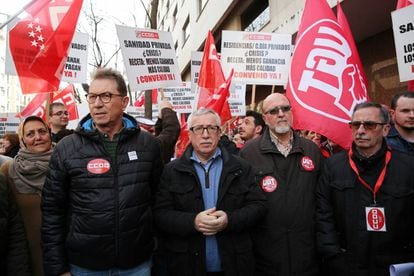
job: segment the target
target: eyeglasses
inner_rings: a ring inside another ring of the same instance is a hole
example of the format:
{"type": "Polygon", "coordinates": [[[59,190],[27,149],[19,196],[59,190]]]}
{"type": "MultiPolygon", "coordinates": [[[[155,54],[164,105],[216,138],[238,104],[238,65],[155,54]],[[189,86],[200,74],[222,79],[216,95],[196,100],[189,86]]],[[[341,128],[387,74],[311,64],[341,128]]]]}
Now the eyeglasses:
{"type": "Polygon", "coordinates": [[[349,126],[354,130],[358,130],[362,124],[366,130],[372,130],[376,129],[378,125],[385,125],[386,123],[377,122],[371,121],[351,121],[353,122],[349,122],[349,126]]]}
{"type": "Polygon", "coordinates": [[[62,116],[63,115],[68,116],[69,115],[68,111],[61,111],[63,110],[59,111],[55,113],[52,114],[52,116],[62,116]]]}
{"type": "Polygon", "coordinates": [[[96,94],[90,93],[85,95],[88,103],[91,104],[95,103],[98,97],[99,97],[102,102],[104,103],[108,103],[110,102],[112,97],[114,96],[125,97],[122,95],[118,94],[114,94],[107,92],[100,94],[96,94]]]}
{"type": "Polygon", "coordinates": [[[269,114],[274,115],[279,114],[280,110],[281,111],[284,113],[285,113],[291,110],[291,106],[289,105],[285,105],[281,106],[277,106],[263,113],[265,114],[269,114]]]}
{"type": "Polygon", "coordinates": [[[220,127],[218,126],[212,126],[210,125],[205,127],[203,126],[195,126],[190,128],[190,131],[197,135],[202,135],[204,132],[204,130],[207,130],[207,133],[210,134],[217,134],[220,127]]]}

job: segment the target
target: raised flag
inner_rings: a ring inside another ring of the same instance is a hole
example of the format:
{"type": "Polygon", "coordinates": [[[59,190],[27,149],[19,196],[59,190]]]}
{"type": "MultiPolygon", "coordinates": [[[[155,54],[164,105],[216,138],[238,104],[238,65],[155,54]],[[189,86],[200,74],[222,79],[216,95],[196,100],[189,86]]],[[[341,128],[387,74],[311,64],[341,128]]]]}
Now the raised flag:
{"type": "Polygon", "coordinates": [[[52,102],[59,102],[63,103],[66,107],[69,114],[69,121],[78,119],[79,117],[75,99],[74,94],[74,88],[73,84],[69,84],[68,86],[61,91],[57,93],[54,93],[53,97],[52,102]]]}
{"type": "MultiPolygon", "coordinates": [[[[52,94],[50,93],[40,93],[35,96],[21,112],[16,115],[16,117],[25,118],[34,115],[40,117],[45,121],[46,121],[46,107],[48,98],[52,96],[52,94]]],[[[51,102],[51,99],[48,100],[51,102]]]]}
{"type": "Polygon", "coordinates": [[[9,33],[9,41],[10,49],[20,82],[23,94],[56,91],[59,86],[61,76],[67,55],[67,51],[73,36],[83,0],[37,0],[26,9],[28,16],[19,21],[9,33]]]}
{"type": "MultiPolygon", "coordinates": [[[[396,8],[396,10],[407,7],[408,6],[413,4],[414,2],[414,0],[398,0],[396,8]]],[[[409,82],[408,80],[408,91],[414,92],[414,80],[410,80],[409,82]]]]}
{"type": "Polygon", "coordinates": [[[209,30],[205,43],[203,56],[200,68],[198,83],[197,109],[203,107],[212,108],[219,114],[223,125],[227,120],[231,119],[231,115],[228,101],[232,72],[226,82],[223,72],[218,54],[215,45],[214,38],[211,32],[209,30]]]}
{"type": "Polygon", "coordinates": [[[185,114],[181,114],[181,128],[179,137],[176,144],[175,154],[177,159],[178,158],[181,157],[184,152],[190,143],[189,138],[188,130],[187,127],[187,123],[185,118],[185,114]]]}
{"type": "Polygon", "coordinates": [[[357,54],[348,40],[349,36],[338,23],[334,14],[325,0],[307,0],[296,40],[296,44],[291,64],[289,80],[286,94],[291,103],[294,114],[294,128],[312,130],[325,136],[344,148],[349,148],[351,144],[351,131],[348,126],[354,107],[359,103],[367,101],[368,96],[362,68],[358,69],[357,54]]]}

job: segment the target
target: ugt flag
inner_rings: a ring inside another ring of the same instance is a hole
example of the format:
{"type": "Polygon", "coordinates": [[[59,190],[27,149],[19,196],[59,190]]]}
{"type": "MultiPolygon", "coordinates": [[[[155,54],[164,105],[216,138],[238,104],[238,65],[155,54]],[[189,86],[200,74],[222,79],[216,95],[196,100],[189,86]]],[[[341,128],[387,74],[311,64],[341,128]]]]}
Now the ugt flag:
{"type": "Polygon", "coordinates": [[[23,94],[32,93],[56,91],[58,89],[62,72],[67,56],[67,51],[73,36],[82,4],[82,0],[37,0],[26,9],[28,16],[18,22],[15,27],[9,31],[10,49],[20,82],[23,94]]]}
{"type": "Polygon", "coordinates": [[[198,98],[197,109],[204,107],[214,109],[219,115],[223,124],[227,121],[231,119],[231,114],[228,102],[229,93],[229,89],[233,72],[231,72],[229,77],[226,82],[215,45],[214,38],[210,30],[205,43],[203,57],[199,74],[198,85],[198,98]]]}
{"type": "Polygon", "coordinates": [[[348,126],[354,107],[359,103],[367,101],[368,97],[367,88],[359,59],[356,49],[349,40],[350,35],[346,33],[336,19],[326,0],[307,0],[297,37],[295,49],[292,59],[289,80],[287,90],[287,96],[291,103],[294,114],[294,128],[312,130],[325,136],[344,148],[349,148],[352,141],[350,128],[348,126]]]}

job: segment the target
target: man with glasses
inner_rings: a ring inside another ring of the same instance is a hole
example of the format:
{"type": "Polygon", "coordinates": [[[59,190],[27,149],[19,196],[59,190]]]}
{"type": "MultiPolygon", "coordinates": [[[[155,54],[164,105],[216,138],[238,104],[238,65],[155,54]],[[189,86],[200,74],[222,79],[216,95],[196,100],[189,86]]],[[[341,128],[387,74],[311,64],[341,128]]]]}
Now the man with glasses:
{"type": "Polygon", "coordinates": [[[188,120],[190,145],[181,158],[175,160],[166,165],[161,180],[160,189],[157,195],[154,210],[155,224],[161,231],[161,246],[166,262],[166,269],[172,275],[253,275],[254,269],[254,263],[251,240],[249,231],[266,212],[265,199],[260,190],[255,184],[251,167],[248,163],[237,156],[229,154],[223,147],[219,147],[220,131],[220,118],[216,112],[210,109],[201,109],[191,114],[188,120]]]}
{"type": "Polygon", "coordinates": [[[414,156],[414,93],[410,92],[402,92],[393,96],[391,103],[390,113],[392,117],[393,125],[391,128],[387,137],[387,142],[390,147],[394,149],[408,154],[414,156]]]}
{"type": "Polygon", "coordinates": [[[57,143],[64,137],[68,135],[73,133],[73,130],[69,130],[65,128],[67,127],[69,120],[69,114],[66,107],[63,103],[57,102],[55,102],[50,104],[49,109],[49,122],[51,133],[52,142],[57,143]]]}
{"type": "Polygon", "coordinates": [[[389,275],[389,265],[399,263],[412,262],[414,258],[414,238],[413,234],[414,224],[414,157],[390,149],[387,145],[385,138],[390,128],[388,111],[381,105],[374,103],[363,103],[356,106],[349,124],[352,130],[353,143],[351,149],[347,152],[340,152],[325,161],[317,191],[317,243],[319,251],[323,254],[326,275],[345,275],[389,275]]]}
{"type": "Polygon", "coordinates": [[[240,152],[240,156],[250,162],[255,169],[257,185],[261,188],[268,200],[269,210],[265,219],[261,221],[253,236],[256,267],[256,275],[318,275],[318,264],[316,256],[314,222],[315,190],[319,174],[322,158],[319,148],[311,141],[296,135],[292,128],[293,116],[289,101],[283,94],[275,93],[268,96],[263,103],[263,118],[268,127],[260,137],[246,144],[240,152]]]}
{"type": "Polygon", "coordinates": [[[44,270],[47,275],[103,275],[150,275],[152,253],[154,246],[153,220],[151,206],[163,167],[158,143],[153,136],[148,133],[141,131],[135,119],[124,112],[129,102],[125,81],[119,72],[106,68],[95,71],[86,99],[89,104],[90,113],[82,119],[74,133],[58,143],[51,158],[42,196],[42,242],[44,254],[44,270]]]}

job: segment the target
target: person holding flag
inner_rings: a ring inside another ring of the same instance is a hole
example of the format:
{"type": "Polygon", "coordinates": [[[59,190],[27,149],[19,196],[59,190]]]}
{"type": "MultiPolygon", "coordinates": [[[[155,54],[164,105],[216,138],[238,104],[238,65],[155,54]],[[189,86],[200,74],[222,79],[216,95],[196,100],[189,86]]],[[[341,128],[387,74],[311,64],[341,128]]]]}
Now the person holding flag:
{"type": "Polygon", "coordinates": [[[379,276],[389,275],[389,265],[414,261],[414,238],[413,234],[414,224],[414,157],[389,148],[385,140],[387,134],[390,128],[390,120],[388,110],[379,104],[371,102],[359,104],[355,107],[351,121],[349,125],[352,131],[353,141],[351,149],[336,154],[325,161],[316,194],[317,209],[316,214],[317,238],[317,246],[323,257],[323,263],[326,275],[347,276],[351,275],[366,276],[374,275],[379,276]]]}

